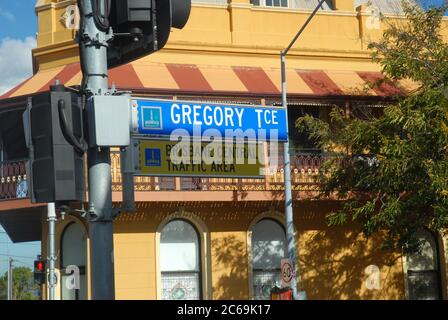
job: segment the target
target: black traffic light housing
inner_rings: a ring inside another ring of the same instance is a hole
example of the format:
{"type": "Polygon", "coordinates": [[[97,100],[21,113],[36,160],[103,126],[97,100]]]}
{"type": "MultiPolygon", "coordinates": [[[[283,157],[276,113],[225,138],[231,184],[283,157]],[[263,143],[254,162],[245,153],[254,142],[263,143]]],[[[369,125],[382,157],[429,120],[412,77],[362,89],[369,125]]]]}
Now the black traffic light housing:
{"type": "Polygon", "coordinates": [[[51,86],[51,91],[30,97],[28,107],[23,116],[26,141],[29,149],[29,162],[27,166],[27,174],[31,199],[33,203],[42,203],[55,202],[59,205],[67,204],[71,201],[85,201],[85,186],[84,153],[86,149],[84,138],[82,107],[81,98],[75,93],[67,91],[63,85],[51,86]]]}
{"type": "Polygon", "coordinates": [[[112,68],[132,61],[159,50],[163,48],[168,40],[172,27],[181,29],[187,24],[191,9],[191,0],[116,0],[111,2],[111,9],[109,19],[114,35],[113,39],[109,42],[108,59],[108,67],[112,68]]]}
{"type": "Polygon", "coordinates": [[[34,263],[34,281],[40,285],[44,284],[46,280],[46,265],[45,260],[35,260],[34,263]]]}

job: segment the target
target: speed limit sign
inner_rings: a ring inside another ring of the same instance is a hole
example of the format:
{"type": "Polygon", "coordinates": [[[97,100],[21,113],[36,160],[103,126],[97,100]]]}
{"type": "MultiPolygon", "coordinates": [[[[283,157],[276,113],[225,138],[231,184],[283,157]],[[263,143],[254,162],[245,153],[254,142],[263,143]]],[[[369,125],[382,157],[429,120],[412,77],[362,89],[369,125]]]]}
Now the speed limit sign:
{"type": "Polygon", "coordinates": [[[281,281],[282,287],[289,287],[293,284],[295,275],[295,272],[293,264],[291,263],[289,259],[282,259],[281,262],[281,281]]]}

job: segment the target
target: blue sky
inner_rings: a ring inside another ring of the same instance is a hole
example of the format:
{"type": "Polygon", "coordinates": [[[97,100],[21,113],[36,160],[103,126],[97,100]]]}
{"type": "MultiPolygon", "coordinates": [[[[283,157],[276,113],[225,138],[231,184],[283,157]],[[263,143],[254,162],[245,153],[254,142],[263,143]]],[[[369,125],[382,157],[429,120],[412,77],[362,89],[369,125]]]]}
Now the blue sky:
{"type": "Polygon", "coordinates": [[[0,0],[0,39],[3,39],[7,37],[14,38],[23,39],[29,36],[34,37],[37,31],[37,18],[35,14],[34,7],[36,0],[0,0]]]}
{"type": "MultiPolygon", "coordinates": [[[[443,5],[446,1],[447,0],[420,0],[420,2],[424,8],[427,8],[431,6],[435,6],[438,7],[443,5]]],[[[445,14],[445,16],[448,16],[448,11],[446,11],[445,14]]]]}
{"type": "Polygon", "coordinates": [[[435,6],[441,6],[446,1],[444,0],[420,0],[420,2],[424,7],[435,6]]]}
{"type": "Polygon", "coordinates": [[[0,95],[28,77],[32,75],[31,51],[36,45],[37,19],[34,9],[36,0],[0,0],[0,73],[3,77],[0,81],[0,95]]]}
{"type": "Polygon", "coordinates": [[[33,268],[33,262],[35,259],[37,254],[40,254],[40,242],[34,242],[13,244],[4,230],[0,225],[0,274],[3,275],[7,271],[8,263],[8,256],[12,256],[15,261],[13,262],[14,266],[25,266],[33,268]]]}

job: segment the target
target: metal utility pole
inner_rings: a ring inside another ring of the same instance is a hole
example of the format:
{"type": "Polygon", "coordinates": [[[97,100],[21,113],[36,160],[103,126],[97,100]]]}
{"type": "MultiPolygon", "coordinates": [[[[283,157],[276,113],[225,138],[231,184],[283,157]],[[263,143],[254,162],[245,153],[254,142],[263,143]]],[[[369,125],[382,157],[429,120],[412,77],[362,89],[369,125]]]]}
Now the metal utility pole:
{"type": "Polygon", "coordinates": [[[8,269],[7,294],[7,300],[13,300],[13,260],[10,256],[9,258],[8,269]]]}
{"type": "MultiPolygon", "coordinates": [[[[90,267],[92,299],[97,300],[111,300],[115,299],[113,248],[113,217],[112,202],[111,171],[110,148],[94,148],[90,147],[88,151],[88,174],[89,210],[88,214],[90,243],[90,267]]],[[[77,0],[81,15],[81,22],[79,34],[79,40],[81,64],[83,75],[83,94],[90,96],[98,96],[105,95],[109,92],[108,83],[107,51],[108,45],[108,28],[99,25],[99,21],[106,15],[106,5],[100,5],[100,13],[94,11],[92,0],[77,0]]]]}
{"type": "Polygon", "coordinates": [[[48,278],[49,290],[49,300],[55,300],[55,290],[57,282],[55,270],[55,263],[57,258],[55,251],[55,232],[56,224],[57,220],[55,207],[55,203],[47,203],[47,218],[49,230],[48,231],[48,248],[49,248],[47,260],[49,261],[49,274],[48,278]]]}
{"type": "MultiPolygon", "coordinates": [[[[286,80],[286,56],[288,52],[302,33],[325,1],[326,0],[320,0],[318,4],[312,13],[287,47],[287,48],[280,52],[281,64],[282,90],[282,105],[285,111],[287,120],[286,125],[287,140],[284,144],[284,173],[285,195],[285,211],[286,233],[288,256],[289,259],[295,268],[296,282],[299,277],[299,271],[297,258],[293,212],[292,186],[291,179],[291,171],[290,158],[288,114],[287,103],[286,80]]],[[[292,286],[293,293],[293,297],[296,301],[298,297],[297,283],[292,286]]]]}

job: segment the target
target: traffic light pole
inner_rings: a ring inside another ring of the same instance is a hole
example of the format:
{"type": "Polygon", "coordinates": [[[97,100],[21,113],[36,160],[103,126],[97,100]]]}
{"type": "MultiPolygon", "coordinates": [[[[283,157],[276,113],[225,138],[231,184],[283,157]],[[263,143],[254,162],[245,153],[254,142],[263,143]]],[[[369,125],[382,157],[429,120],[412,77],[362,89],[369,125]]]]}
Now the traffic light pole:
{"type": "Polygon", "coordinates": [[[290,43],[287,48],[280,52],[281,64],[282,94],[282,105],[285,111],[287,120],[286,126],[287,130],[287,140],[284,144],[284,174],[285,196],[285,216],[288,257],[295,269],[295,278],[296,283],[292,286],[293,293],[293,297],[296,301],[298,299],[297,280],[300,277],[297,258],[297,253],[294,226],[293,207],[292,190],[291,173],[290,156],[289,133],[287,101],[286,80],[286,56],[288,52],[305,29],[311,20],[325,1],[326,0],[320,0],[318,4],[312,13],[290,43]]]}
{"type": "Polygon", "coordinates": [[[13,260],[10,256],[8,263],[8,269],[7,294],[7,300],[13,300],[13,260]]]}
{"type": "MultiPolygon", "coordinates": [[[[88,214],[90,245],[90,261],[91,291],[93,300],[111,300],[115,299],[113,248],[113,219],[112,200],[111,171],[110,148],[92,148],[88,149],[88,174],[89,210],[88,214]]],[[[78,0],[81,16],[81,27],[79,33],[79,39],[82,73],[83,71],[83,93],[88,96],[95,95],[104,95],[108,93],[107,40],[107,34],[98,28],[96,24],[91,0],[78,0]]]]}
{"type": "Polygon", "coordinates": [[[49,290],[49,300],[55,300],[55,290],[57,282],[55,270],[56,255],[55,250],[55,232],[56,224],[57,220],[55,207],[55,203],[47,203],[47,218],[49,230],[48,231],[48,246],[49,248],[47,260],[49,261],[48,266],[49,264],[49,274],[48,278],[49,290]]]}

